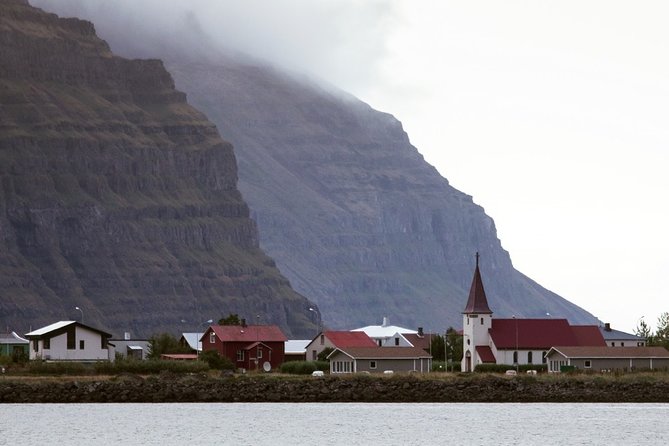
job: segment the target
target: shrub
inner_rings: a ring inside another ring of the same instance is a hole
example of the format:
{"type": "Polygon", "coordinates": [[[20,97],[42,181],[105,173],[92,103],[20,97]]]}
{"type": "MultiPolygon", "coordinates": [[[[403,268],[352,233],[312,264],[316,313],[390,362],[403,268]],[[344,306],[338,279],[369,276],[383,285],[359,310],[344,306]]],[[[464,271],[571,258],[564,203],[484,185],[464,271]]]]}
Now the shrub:
{"type": "Polygon", "coordinates": [[[207,363],[210,369],[217,370],[234,370],[235,366],[232,361],[228,358],[220,355],[217,351],[213,350],[208,350],[203,352],[199,355],[199,359],[207,363]]]}
{"type": "Polygon", "coordinates": [[[293,361],[282,364],[280,370],[282,373],[303,375],[307,375],[317,370],[328,371],[329,369],[329,363],[326,361],[293,361]]]}
{"type": "MultiPolygon", "coordinates": [[[[498,373],[502,374],[509,370],[516,370],[516,366],[512,365],[500,364],[480,364],[476,366],[474,371],[478,373],[498,373]]],[[[525,373],[529,370],[535,370],[539,373],[547,372],[547,364],[524,364],[518,366],[518,373],[525,373]]]]}
{"type": "Polygon", "coordinates": [[[112,362],[100,362],[95,364],[95,371],[100,374],[114,375],[124,373],[129,373],[142,375],[159,374],[166,371],[177,374],[194,373],[206,372],[209,368],[209,363],[202,361],[181,361],[159,360],[146,360],[144,361],[131,359],[112,362]]]}

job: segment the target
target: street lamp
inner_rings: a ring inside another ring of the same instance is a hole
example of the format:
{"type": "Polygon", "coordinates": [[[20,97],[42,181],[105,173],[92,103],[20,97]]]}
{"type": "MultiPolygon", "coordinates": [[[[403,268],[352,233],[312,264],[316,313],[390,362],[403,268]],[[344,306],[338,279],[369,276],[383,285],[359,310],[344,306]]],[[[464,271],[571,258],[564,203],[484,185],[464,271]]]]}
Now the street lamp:
{"type": "Polygon", "coordinates": [[[75,310],[79,310],[77,311],[81,312],[81,322],[83,325],[84,318],[83,314],[83,310],[79,307],[77,306],[76,305],[75,310]]]}
{"type": "MultiPolygon", "coordinates": [[[[196,358],[200,357],[199,356],[199,352],[200,338],[201,337],[199,332],[196,332],[196,358]]],[[[200,324],[199,328],[206,325],[214,323],[212,319],[209,320],[204,322],[200,324]]],[[[204,333],[202,333],[203,337],[204,333]]]]}
{"type": "Polygon", "coordinates": [[[316,314],[317,324],[317,336],[321,331],[321,318],[320,313],[318,309],[313,307],[309,307],[308,310],[316,314]]]}
{"type": "Polygon", "coordinates": [[[518,374],[519,366],[519,362],[518,341],[518,324],[517,319],[515,315],[511,316],[513,317],[515,325],[515,347],[514,360],[516,367],[516,371],[518,374]]]}

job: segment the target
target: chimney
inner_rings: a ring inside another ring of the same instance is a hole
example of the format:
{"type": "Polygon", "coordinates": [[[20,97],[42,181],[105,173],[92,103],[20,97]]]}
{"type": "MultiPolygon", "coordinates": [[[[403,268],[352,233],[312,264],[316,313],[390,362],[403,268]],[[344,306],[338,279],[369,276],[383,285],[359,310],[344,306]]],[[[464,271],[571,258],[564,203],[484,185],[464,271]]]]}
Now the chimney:
{"type": "Polygon", "coordinates": [[[124,335],[124,340],[130,340],[131,338],[130,332],[125,332],[124,335]]]}
{"type": "Polygon", "coordinates": [[[605,323],[604,328],[605,331],[610,332],[611,330],[610,323],[606,322],[608,323],[605,323]]]}
{"type": "Polygon", "coordinates": [[[422,337],[424,336],[423,327],[418,327],[418,336],[422,337]]]}
{"type": "Polygon", "coordinates": [[[246,319],[242,318],[241,321],[241,327],[244,328],[246,327],[246,319]]]}
{"type": "Polygon", "coordinates": [[[382,325],[383,327],[387,327],[389,324],[388,317],[383,317],[383,321],[382,325]]]}

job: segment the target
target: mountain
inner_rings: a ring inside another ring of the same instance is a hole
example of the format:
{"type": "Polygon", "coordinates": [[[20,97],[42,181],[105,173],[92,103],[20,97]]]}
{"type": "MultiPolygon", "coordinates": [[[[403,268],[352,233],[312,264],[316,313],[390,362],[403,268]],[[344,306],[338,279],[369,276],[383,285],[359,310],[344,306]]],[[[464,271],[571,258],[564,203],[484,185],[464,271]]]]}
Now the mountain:
{"type": "Polygon", "coordinates": [[[129,60],[114,55],[105,41],[97,37],[92,23],[76,19],[64,19],[30,6],[26,0],[0,0],[0,325],[20,332],[62,319],[83,318],[86,323],[118,335],[127,330],[140,337],[161,331],[178,332],[200,330],[204,321],[236,313],[255,322],[278,324],[288,336],[310,337],[316,329],[311,302],[293,290],[270,258],[259,247],[257,228],[237,187],[237,167],[232,145],[221,139],[215,125],[189,104],[159,60],[129,60]]]}

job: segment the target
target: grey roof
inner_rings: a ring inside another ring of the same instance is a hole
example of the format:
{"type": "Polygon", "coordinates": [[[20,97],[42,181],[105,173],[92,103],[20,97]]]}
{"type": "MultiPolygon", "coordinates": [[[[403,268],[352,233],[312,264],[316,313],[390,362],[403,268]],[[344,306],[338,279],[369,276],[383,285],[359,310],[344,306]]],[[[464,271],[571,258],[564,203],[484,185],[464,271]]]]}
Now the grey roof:
{"type": "Polygon", "coordinates": [[[0,344],[28,344],[29,342],[28,340],[21,337],[15,332],[9,333],[0,333],[0,344]]]}
{"type": "Polygon", "coordinates": [[[305,354],[307,345],[312,341],[310,340],[286,340],[285,343],[285,347],[284,349],[286,354],[305,354]]]}
{"type": "Polygon", "coordinates": [[[621,341],[627,340],[637,342],[641,341],[645,341],[645,338],[632,334],[613,329],[608,329],[608,330],[604,327],[600,325],[599,329],[603,337],[606,341],[613,340],[623,340],[621,341]]]}
{"type": "Polygon", "coordinates": [[[182,336],[185,340],[190,348],[194,350],[202,351],[202,344],[200,341],[204,333],[202,332],[197,333],[193,332],[188,333],[182,333],[182,336]]]}

